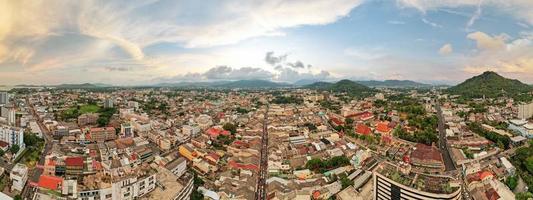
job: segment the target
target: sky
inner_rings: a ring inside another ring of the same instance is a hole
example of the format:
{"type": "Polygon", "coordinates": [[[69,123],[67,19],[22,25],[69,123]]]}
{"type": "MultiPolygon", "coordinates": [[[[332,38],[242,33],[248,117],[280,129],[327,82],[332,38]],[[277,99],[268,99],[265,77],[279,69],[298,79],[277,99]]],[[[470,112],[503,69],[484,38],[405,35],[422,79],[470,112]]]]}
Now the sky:
{"type": "Polygon", "coordinates": [[[295,82],[301,80],[320,80],[331,81],[343,79],[364,80],[409,79],[422,82],[454,84],[488,70],[528,83],[533,83],[533,1],[529,0],[278,0],[88,0],[81,1],[61,0],[0,0],[0,84],[9,85],[22,84],[99,83],[122,85],[154,84],[163,82],[239,80],[244,79],[262,79],[280,82],[295,82]]]}

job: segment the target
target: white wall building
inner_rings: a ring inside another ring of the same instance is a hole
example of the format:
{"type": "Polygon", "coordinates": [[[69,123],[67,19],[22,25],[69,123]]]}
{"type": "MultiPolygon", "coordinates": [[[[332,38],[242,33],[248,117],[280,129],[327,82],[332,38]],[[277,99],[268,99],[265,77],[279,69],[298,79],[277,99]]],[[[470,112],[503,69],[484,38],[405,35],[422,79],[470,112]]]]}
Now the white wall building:
{"type": "Polygon", "coordinates": [[[18,145],[20,148],[21,151],[25,148],[24,139],[24,133],[22,129],[16,127],[6,126],[0,126],[0,140],[5,142],[9,144],[10,147],[14,145],[18,145]]]}
{"type": "Polygon", "coordinates": [[[533,101],[532,103],[526,104],[519,104],[518,107],[518,116],[516,116],[520,119],[528,119],[532,117],[533,115],[533,101]]]}
{"type": "Polygon", "coordinates": [[[26,182],[28,178],[28,170],[27,166],[23,164],[17,163],[13,168],[11,172],[10,173],[10,179],[12,182],[12,190],[15,190],[22,191],[26,182]]]}

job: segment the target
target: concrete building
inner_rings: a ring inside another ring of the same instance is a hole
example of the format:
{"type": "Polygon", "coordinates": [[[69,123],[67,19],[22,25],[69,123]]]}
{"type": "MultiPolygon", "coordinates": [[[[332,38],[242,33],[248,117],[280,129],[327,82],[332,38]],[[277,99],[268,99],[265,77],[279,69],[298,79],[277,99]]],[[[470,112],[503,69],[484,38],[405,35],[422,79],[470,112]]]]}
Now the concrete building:
{"type": "Polygon", "coordinates": [[[114,100],[111,98],[106,98],[104,101],[104,108],[113,108],[114,104],[114,100]]]}
{"type": "Polygon", "coordinates": [[[174,160],[166,165],[165,167],[179,178],[180,177],[186,172],[187,168],[187,161],[185,158],[181,157],[178,157],[180,158],[174,160]]]}
{"type": "Polygon", "coordinates": [[[25,148],[24,137],[24,130],[16,127],[8,126],[0,126],[0,141],[3,141],[7,143],[10,147],[14,145],[18,145],[20,147],[20,151],[19,152],[23,150],[25,148]]]}
{"type": "Polygon", "coordinates": [[[186,135],[190,135],[188,136],[193,137],[199,136],[198,135],[200,132],[200,128],[196,126],[184,125],[182,128],[182,133],[186,135]]]}
{"type": "Polygon", "coordinates": [[[28,178],[28,168],[27,166],[23,164],[17,163],[13,168],[11,172],[10,173],[10,180],[12,181],[12,185],[11,189],[13,190],[22,191],[25,185],[28,178]]]}
{"type": "Polygon", "coordinates": [[[377,170],[373,174],[374,187],[373,192],[373,199],[378,200],[398,200],[402,199],[423,200],[435,200],[439,199],[454,200],[458,200],[462,198],[461,193],[461,187],[459,182],[455,183],[452,185],[451,180],[444,177],[433,177],[409,174],[405,174],[397,169],[393,166],[388,164],[384,164],[379,166],[377,170]],[[414,181],[417,188],[405,185],[406,182],[410,184],[414,181]],[[449,190],[444,189],[446,185],[449,186],[449,190]],[[417,179],[412,179],[417,176],[417,179]],[[398,182],[403,182],[403,184],[398,182]]]}
{"type": "Polygon", "coordinates": [[[533,101],[532,103],[526,104],[519,104],[518,107],[518,116],[516,116],[520,119],[528,119],[532,117],[533,117],[533,101]]]}
{"type": "Polygon", "coordinates": [[[0,105],[4,104],[4,105],[8,103],[9,101],[9,94],[7,92],[3,91],[1,92],[0,93],[0,105]]]}
{"type": "Polygon", "coordinates": [[[16,116],[15,109],[12,105],[8,105],[6,106],[2,106],[1,109],[1,117],[5,118],[8,124],[11,125],[15,125],[16,120],[16,116]]]}
{"type": "Polygon", "coordinates": [[[121,124],[121,129],[120,133],[122,138],[127,137],[134,137],[134,127],[130,124],[132,123],[125,123],[121,124]]]}

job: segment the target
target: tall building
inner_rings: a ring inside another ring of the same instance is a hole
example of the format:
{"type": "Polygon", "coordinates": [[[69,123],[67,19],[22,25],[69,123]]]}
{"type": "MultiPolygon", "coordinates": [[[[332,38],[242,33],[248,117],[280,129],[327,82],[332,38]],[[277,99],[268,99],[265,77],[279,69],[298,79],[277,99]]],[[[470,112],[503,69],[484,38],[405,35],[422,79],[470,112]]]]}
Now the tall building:
{"type": "Polygon", "coordinates": [[[0,105],[5,104],[7,104],[9,101],[9,94],[7,92],[3,91],[1,92],[0,93],[0,105]]]}
{"type": "Polygon", "coordinates": [[[113,108],[114,104],[114,102],[112,98],[106,98],[104,101],[104,108],[113,108]]]}
{"type": "Polygon", "coordinates": [[[25,185],[28,178],[28,168],[26,165],[19,163],[17,163],[13,168],[10,173],[10,180],[12,181],[12,185],[11,189],[14,190],[22,191],[25,185]]]}
{"type": "Polygon", "coordinates": [[[461,193],[461,186],[460,181],[449,177],[437,176],[433,176],[411,173],[409,171],[410,166],[397,166],[387,163],[381,163],[378,167],[373,176],[374,184],[373,195],[373,199],[378,200],[399,200],[403,199],[418,200],[458,200],[462,198],[461,193]]]}
{"type": "Polygon", "coordinates": [[[8,124],[11,125],[15,125],[16,120],[16,116],[15,109],[13,106],[9,105],[5,106],[2,106],[0,111],[1,113],[1,117],[5,118],[6,119],[8,124]]]}
{"type": "Polygon", "coordinates": [[[525,103],[521,104],[518,105],[518,116],[516,116],[520,119],[528,119],[532,117],[533,115],[533,101],[532,103],[526,104],[525,103]]]}
{"type": "Polygon", "coordinates": [[[134,130],[133,132],[134,127],[130,124],[132,123],[124,123],[122,124],[121,125],[121,132],[120,130],[121,137],[134,137],[134,130]]]}
{"type": "Polygon", "coordinates": [[[14,127],[8,126],[0,126],[0,141],[3,141],[7,143],[10,147],[14,145],[18,145],[19,146],[21,150],[25,148],[24,139],[24,132],[22,129],[14,127]]]}

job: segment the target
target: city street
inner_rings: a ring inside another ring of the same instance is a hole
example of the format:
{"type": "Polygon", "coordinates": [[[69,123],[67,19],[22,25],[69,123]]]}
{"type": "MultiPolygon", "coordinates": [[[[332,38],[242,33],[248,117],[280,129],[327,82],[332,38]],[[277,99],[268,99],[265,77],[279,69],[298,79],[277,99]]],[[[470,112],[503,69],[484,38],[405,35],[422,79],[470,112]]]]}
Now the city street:
{"type": "Polygon", "coordinates": [[[269,110],[268,105],[267,107],[264,115],[262,141],[261,147],[261,151],[260,168],[258,181],[256,189],[255,199],[258,200],[265,200],[266,198],[266,183],[268,167],[268,108],[269,110]]]}
{"type": "Polygon", "coordinates": [[[442,111],[438,102],[435,105],[437,112],[438,121],[439,141],[439,148],[440,148],[443,159],[445,165],[446,171],[452,171],[456,170],[456,167],[451,157],[447,142],[446,135],[444,118],[442,114],[442,111]]]}

